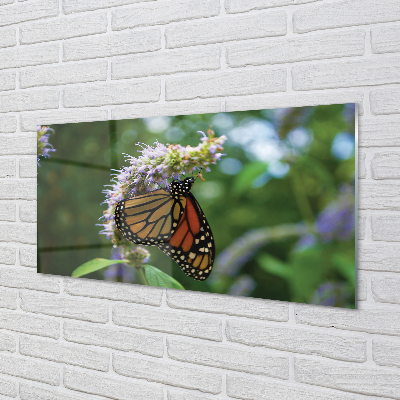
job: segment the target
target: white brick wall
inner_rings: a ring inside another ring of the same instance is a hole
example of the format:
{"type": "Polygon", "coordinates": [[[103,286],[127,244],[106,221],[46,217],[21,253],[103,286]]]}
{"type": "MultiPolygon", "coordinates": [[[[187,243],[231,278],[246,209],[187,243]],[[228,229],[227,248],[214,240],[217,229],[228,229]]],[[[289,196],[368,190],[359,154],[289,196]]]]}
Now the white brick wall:
{"type": "Polygon", "coordinates": [[[26,400],[226,400],[231,399],[254,400],[359,400],[385,398],[400,399],[400,29],[400,0],[45,0],[0,0],[0,287],[0,398],[26,400]],[[35,135],[36,125],[100,120],[339,103],[358,102],[360,118],[359,145],[359,310],[355,311],[179,291],[86,280],[36,275],[36,188],[35,135]]]}

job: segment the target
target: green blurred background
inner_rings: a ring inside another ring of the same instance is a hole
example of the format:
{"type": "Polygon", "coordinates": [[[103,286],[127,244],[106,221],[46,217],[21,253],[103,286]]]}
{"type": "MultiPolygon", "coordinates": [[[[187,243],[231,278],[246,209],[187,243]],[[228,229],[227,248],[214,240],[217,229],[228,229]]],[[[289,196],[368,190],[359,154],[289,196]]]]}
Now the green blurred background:
{"type": "MultiPolygon", "coordinates": [[[[211,125],[217,136],[228,135],[221,161],[211,167],[211,172],[204,173],[205,181],[197,180],[192,191],[203,209],[215,237],[217,257],[214,269],[207,281],[198,282],[186,276],[176,264],[155,247],[147,247],[151,254],[150,264],[171,275],[188,290],[191,290],[355,308],[355,135],[355,104],[336,105],[153,118],[58,125],[51,125],[55,132],[49,140],[56,150],[49,159],[41,159],[38,169],[38,271],[42,273],[68,276],[80,265],[96,257],[112,258],[112,244],[100,233],[99,219],[105,209],[104,185],[110,184],[110,170],[125,166],[123,153],[139,157],[137,142],[153,145],[154,141],[196,146],[200,140],[199,130],[206,131],[211,125]]],[[[134,271],[128,267],[121,269],[110,267],[106,273],[99,271],[86,277],[96,279],[110,279],[136,283],[134,271]]]]}

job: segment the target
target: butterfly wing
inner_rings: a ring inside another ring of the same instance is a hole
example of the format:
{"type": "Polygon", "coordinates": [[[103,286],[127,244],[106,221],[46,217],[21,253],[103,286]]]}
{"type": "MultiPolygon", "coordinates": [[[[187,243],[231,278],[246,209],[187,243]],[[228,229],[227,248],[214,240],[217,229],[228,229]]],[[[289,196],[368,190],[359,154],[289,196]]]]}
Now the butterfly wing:
{"type": "Polygon", "coordinates": [[[169,193],[162,189],[161,189],[126,200],[121,201],[117,203],[115,211],[115,219],[117,227],[125,239],[137,244],[148,245],[155,245],[159,243],[167,241],[174,233],[184,211],[186,204],[186,198],[182,196],[175,198],[169,193]]]}
{"type": "Polygon", "coordinates": [[[186,275],[200,281],[205,280],[209,275],[213,266],[215,255],[215,246],[213,236],[211,230],[202,210],[193,195],[190,192],[186,198],[186,206],[176,229],[168,241],[156,244],[161,250],[176,261],[186,275]]]}

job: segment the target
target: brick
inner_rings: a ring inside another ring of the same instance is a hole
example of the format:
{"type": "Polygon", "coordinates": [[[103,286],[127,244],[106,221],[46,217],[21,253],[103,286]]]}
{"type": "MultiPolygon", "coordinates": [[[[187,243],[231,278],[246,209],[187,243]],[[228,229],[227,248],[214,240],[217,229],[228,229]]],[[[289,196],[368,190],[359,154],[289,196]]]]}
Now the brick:
{"type": "Polygon", "coordinates": [[[1,138],[2,142],[2,145],[0,149],[0,155],[21,155],[32,154],[36,155],[37,149],[37,135],[27,134],[22,135],[18,135],[6,136],[1,138]]]}
{"type": "Polygon", "coordinates": [[[355,310],[339,309],[319,306],[315,306],[295,304],[295,317],[297,323],[348,330],[391,335],[398,335],[400,328],[400,312],[386,308],[378,308],[366,310],[355,310]]]}
{"type": "Polygon", "coordinates": [[[134,7],[117,9],[112,14],[112,29],[116,30],[161,24],[166,24],[177,21],[184,21],[192,19],[209,17],[218,15],[220,10],[219,0],[204,0],[200,2],[193,2],[189,0],[177,0],[173,1],[168,1],[153,3],[144,3],[134,7]]]}
{"type": "Polygon", "coordinates": [[[54,338],[58,338],[60,331],[60,325],[58,321],[52,318],[46,318],[35,315],[31,315],[14,311],[4,310],[0,310],[0,328],[23,333],[54,338]]]}
{"type": "Polygon", "coordinates": [[[232,16],[215,20],[206,20],[197,22],[183,23],[167,27],[165,31],[166,43],[166,48],[171,48],[225,42],[233,40],[237,40],[276,36],[281,36],[286,34],[286,14],[283,10],[265,13],[253,14],[249,16],[232,16]]]}
{"type": "MultiPolygon", "coordinates": [[[[1,264],[14,265],[16,260],[16,250],[15,248],[11,248],[7,245],[5,246],[0,246],[0,262],[1,264]]],[[[9,210],[11,214],[14,213],[15,215],[15,206],[14,204],[10,204],[10,206],[9,210]]],[[[6,211],[6,208],[2,210],[6,211]]]]}
{"type": "Polygon", "coordinates": [[[347,87],[374,85],[393,83],[400,83],[400,70],[398,66],[400,62],[400,57],[385,57],[385,59],[379,58],[356,60],[317,63],[306,65],[298,65],[293,67],[292,72],[294,90],[305,90],[347,87]]]}
{"type": "Polygon", "coordinates": [[[64,371],[64,386],[69,389],[102,396],[117,400],[163,400],[164,398],[163,389],[161,385],[154,385],[141,381],[121,379],[114,376],[112,377],[104,375],[106,374],[88,372],[66,367],[64,371]]]}
{"type": "Polygon", "coordinates": [[[286,87],[286,73],[285,69],[269,69],[265,70],[239,71],[218,73],[204,75],[186,76],[174,78],[168,78],[166,81],[166,99],[169,100],[204,98],[220,96],[233,96],[257,93],[274,92],[284,91],[286,87]]]}
{"type": "Polygon", "coordinates": [[[383,214],[374,215],[373,213],[371,222],[372,236],[372,240],[378,240],[390,242],[396,242],[400,241],[400,215],[392,214],[383,214]]]}
{"type": "Polygon", "coordinates": [[[142,379],[185,388],[201,390],[201,391],[216,394],[221,392],[222,380],[222,374],[208,369],[175,362],[160,360],[156,360],[148,358],[141,358],[133,356],[128,356],[117,354],[113,354],[113,367],[115,372],[121,375],[142,379]]]}
{"type": "Polygon", "coordinates": [[[400,52],[400,25],[390,25],[388,26],[379,27],[371,29],[371,48],[373,53],[377,53],[400,52]]]}
{"type": "Polygon", "coordinates": [[[45,125],[58,124],[82,122],[103,121],[108,119],[108,114],[107,110],[100,110],[96,108],[85,108],[84,110],[80,109],[75,109],[71,110],[67,109],[62,109],[50,111],[30,113],[21,113],[21,131],[36,131],[37,125],[45,125]]]}
{"type": "MultiPolygon", "coordinates": [[[[36,225],[23,223],[18,223],[16,224],[1,224],[0,229],[0,242],[12,242],[30,244],[36,244],[37,240],[37,230],[36,225]]],[[[5,186],[1,185],[0,188],[5,186]]]]}
{"type": "Polygon", "coordinates": [[[302,33],[316,30],[368,24],[396,21],[400,19],[400,3],[396,0],[343,0],[332,3],[326,3],[302,8],[294,12],[293,17],[293,28],[295,33],[302,33]]]}
{"type": "Polygon", "coordinates": [[[372,160],[372,175],[374,179],[400,179],[400,152],[380,152],[374,154],[372,160]]]}
{"type": "MultiPolygon", "coordinates": [[[[18,292],[14,290],[8,288],[0,287],[0,308],[6,308],[14,310],[17,309],[17,304],[18,292]]],[[[2,318],[1,315],[2,315],[0,312],[0,319],[2,318]]],[[[0,325],[1,327],[1,323],[0,321],[0,325]]]]}
{"type": "Polygon", "coordinates": [[[365,179],[367,176],[367,171],[365,162],[366,158],[366,153],[360,150],[359,149],[358,156],[358,175],[359,179],[365,179]]]}
{"type": "Polygon", "coordinates": [[[65,0],[63,3],[63,10],[65,14],[68,14],[78,12],[86,11],[95,10],[103,8],[108,8],[123,5],[139,3],[147,1],[156,1],[154,0],[88,0],[84,2],[77,0],[65,0]]]}
{"type": "Polygon", "coordinates": [[[54,108],[58,108],[59,102],[59,90],[52,88],[50,89],[44,89],[36,90],[32,89],[19,91],[14,93],[6,93],[0,94],[0,112],[13,112],[54,108]]]}
{"type": "Polygon", "coordinates": [[[167,290],[167,302],[170,307],[175,308],[206,312],[216,313],[240,316],[261,319],[280,321],[287,321],[289,318],[289,305],[286,303],[261,299],[243,298],[207,293],[170,290],[167,290]]]}
{"type": "Polygon", "coordinates": [[[0,161],[0,178],[15,178],[16,176],[16,160],[11,158],[1,158],[0,161]]]}
{"type": "Polygon", "coordinates": [[[16,398],[18,394],[17,389],[17,382],[8,380],[1,378],[0,379],[0,394],[14,398],[16,398]]]}
{"type": "Polygon", "coordinates": [[[360,336],[350,335],[329,334],[325,331],[321,332],[314,329],[294,328],[286,326],[280,326],[256,323],[251,323],[242,321],[228,320],[226,329],[227,339],[233,342],[244,344],[250,346],[271,348],[291,352],[315,355],[346,361],[362,362],[366,362],[366,339],[360,336]]]}
{"type": "Polygon", "coordinates": [[[101,301],[63,297],[57,295],[27,292],[20,293],[21,299],[21,307],[24,311],[62,317],[89,321],[106,323],[108,320],[108,305],[101,301]]]}
{"type": "Polygon", "coordinates": [[[365,238],[366,229],[367,215],[361,210],[359,210],[358,215],[358,240],[366,239],[365,238]]]}
{"type": "Polygon", "coordinates": [[[382,370],[375,368],[351,365],[343,362],[323,361],[300,358],[295,357],[295,380],[299,382],[353,392],[369,395],[392,397],[398,399],[400,391],[400,372],[388,370],[382,370]]]}
{"type": "Polygon", "coordinates": [[[400,367],[400,340],[398,339],[378,338],[374,338],[372,344],[372,353],[373,359],[378,365],[385,366],[396,367],[400,367]]]}
{"type": "Polygon", "coordinates": [[[11,115],[0,114],[0,133],[11,133],[15,132],[17,128],[17,124],[16,117],[11,115]]]}
{"type": "MultiPolygon", "coordinates": [[[[15,89],[16,85],[16,72],[14,71],[4,71],[0,72],[0,91],[5,91],[15,89]]],[[[0,70],[1,68],[1,61],[0,63],[0,70]]]]}
{"type": "Polygon", "coordinates": [[[15,46],[17,44],[16,35],[16,27],[6,27],[8,28],[4,28],[0,29],[0,48],[15,46]]]}
{"type": "Polygon", "coordinates": [[[400,210],[400,184],[390,183],[386,183],[377,181],[377,182],[368,183],[364,182],[359,186],[359,209],[369,209],[392,210],[400,210]]]}
{"type": "Polygon", "coordinates": [[[400,90],[397,88],[384,88],[386,89],[370,90],[370,101],[371,113],[376,115],[400,114],[400,90]]]}
{"type": "Polygon", "coordinates": [[[162,357],[164,352],[163,335],[140,330],[115,328],[116,327],[100,326],[98,324],[84,323],[79,323],[72,321],[65,321],[63,327],[63,335],[64,339],[70,342],[103,347],[124,351],[130,351],[156,357],[162,357]]]}
{"type": "Polygon", "coordinates": [[[76,107],[97,106],[117,104],[158,101],[160,96],[161,85],[159,80],[145,80],[105,84],[67,87],[64,90],[64,107],[76,107]]]}
{"type": "Polygon", "coordinates": [[[0,5],[4,5],[9,4],[14,2],[14,0],[0,0],[0,5]]]}
{"type": "Polygon", "coordinates": [[[18,46],[18,47],[0,50],[0,69],[11,68],[18,68],[28,66],[48,64],[54,63],[59,61],[59,43],[50,43],[52,44],[18,46]]]}
{"type": "Polygon", "coordinates": [[[400,272],[400,247],[398,244],[370,243],[366,244],[361,242],[358,249],[359,265],[359,269],[366,270],[383,271],[396,272],[400,272]]]}
{"type": "Polygon", "coordinates": [[[236,43],[227,46],[227,64],[232,67],[237,67],[249,65],[255,65],[285,63],[289,63],[301,61],[324,59],[362,55],[364,54],[365,31],[361,30],[334,33],[311,35],[289,39],[270,39],[261,41],[236,43]]]}
{"type": "Polygon", "coordinates": [[[389,303],[400,304],[400,290],[399,292],[400,284],[400,278],[393,276],[381,276],[377,277],[372,277],[372,291],[374,299],[377,302],[389,303]]]}
{"type": "Polygon", "coordinates": [[[226,12],[231,13],[237,13],[268,8],[273,7],[277,7],[289,5],[296,5],[308,3],[317,1],[319,0],[225,0],[225,6],[226,12]]]}
{"type": "Polygon", "coordinates": [[[383,146],[388,147],[393,147],[400,146],[400,135],[397,134],[400,127],[400,117],[395,116],[383,117],[378,117],[367,119],[363,118],[359,123],[359,145],[367,147],[379,147],[383,146]]]}
{"type": "Polygon", "coordinates": [[[82,16],[78,16],[63,18],[57,18],[56,20],[46,21],[46,23],[40,22],[35,22],[21,26],[19,39],[21,44],[39,43],[48,41],[68,39],[74,37],[79,37],[94,34],[103,33],[107,31],[107,17],[106,13],[98,13],[94,14],[86,14],[82,16]]]}
{"type": "Polygon", "coordinates": [[[139,285],[126,284],[120,283],[101,281],[96,281],[89,279],[68,279],[64,279],[64,291],[70,295],[90,297],[122,301],[138,303],[159,306],[161,305],[162,292],[162,288],[150,287],[139,285]]]}
{"type": "Polygon", "coordinates": [[[45,359],[59,363],[63,363],[82,367],[107,372],[109,368],[109,361],[110,357],[109,352],[92,348],[87,346],[72,344],[68,344],[50,339],[37,338],[28,336],[21,336],[19,347],[20,354],[37,358],[45,359]]]}
{"type": "MultiPolygon", "coordinates": [[[[37,175],[37,158],[35,154],[33,157],[28,157],[20,158],[19,163],[19,177],[22,178],[35,178],[37,175]]],[[[35,221],[28,221],[31,222],[37,222],[35,221]]]]}
{"type": "Polygon", "coordinates": [[[58,367],[52,363],[34,360],[24,357],[13,355],[0,354],[0,373],[45,383],[56,386],[60,384],[60,371],[58,367]]]}
{"type": "Polygon", "coordinates": [[[19,253],[20,262],[21,266],[30,267],[32,267],[36,268],[37,264],[37,250],[36,246],[34,247],[24,247],[20,248],[19,253]]]}
{"type": "Polygon", "coordinates": [[[58,0],[34,0],[28,2],[20,3],[16,3],[5,8],[0,8],[0,26],[15,24],[26,21],[39,19],[49,17],[57,16],[59,12],[58,0]]]}
{"type": "Polygon", "coordinates": [[[27,69],[20,72],[20,87],[25,88],[43,86],[48,86],[100,81],[105,81],[107,78],[107,60],[101,60],[101,61],[74,63],[59,64],[54,66],[44,67],[39,67],[27,69]]]}
{"type": "Polygon", "coordinates": [[[111,111],[111,117],[116,120],[123,119],[142,118],[158,116],[185,115],[195,114],[216,113],[222,110],[220,100],[210,99],[212,100],[200,101],[183,101],[163,103],[147,104],[139,104],[115,107],[111,111]]]}
{"type": "Polygon", "coordinates": [[[22,222],[37,222],[37,203],[35,202],[23,202],[19,204],[19,217],[22,222]]]}
{"type": "Polygon", "coordinates": [[[64,43],[64,60],[67,61],[107,57],[119,55],[146,52],[158,50],[161,48],[161,39],[160,30],[155,28],[138,31],[127,31],[119,33],[110,33],[100,36],[67,40],[64,43]]]}
{"type": "Polygon", "coordinates": [[[197,393],[199,392],[187,391],[180,391],[172,390],[168,389],[167,393],[167,399],[170,400],[219,400],[219,398],[215,397],[216,396],[211,397],[207,395],[202,394],[198,395],[192,393],[197,393]]]}
{"type": "Polygon", "coordinates": [[[232,345],[221,344],[210,344],[209,342],[188,340],[181,338],[175,338],[168,337],[167,342],[168,356],[174,360],[214,367],[268,376],[283,379],[289,379],[289,360],[288,356],[284,356],[246,349],[232,345]]]}
{"type": "Polygon", "coordinates": [[[363,114],[363,109],[362,105],[363,101],[363,93],[360,91],[332,91],[330,92],[325,90],[312,93],[296,93],[295,95],[285,94],[270,95],[245,97],[246,98],[228,98],[226,101],[226,112],[237,111],[281,108],[310,106],[335,104],[358,103],[359,114],[363,114]]]}
{"type": "MultiPolygon", "coordinates": [[[[16,204],[12,202],[4,201],[0,201],[0,221],[16,221],[16,204]]],[[[10,262],[2,261],[3,260],[7,259],[7,258],[6,254],[10,254],[7,252],[12,250],[13,249],[1,248],[0,246],[0,263],[4,263],[8,264],[10,262]]],[[[12,252],[15,253],[15,251],[12,252]]]]}
{"type": "Polygon", "coordinates": [[[180,72],[191,72],[205,70],[215,70],[220,68],[220,61],[221,49],[214,47],[206,47],[197,49],[160,52],[140,55],[122,59],[118,59],[112,62],[112,79],[120,79],[158,75],[170,74],[180,72]]]}
{"type": "Polygon", "coordinates": [[[7,351],[12,353],[16,352],[16,338],[12,335],[8,333],[4,332],[0,332],[0,351],[7,351]]]}
{"type": "Polygon", "coordinates": [[[222,341],[221,321],[217,318],[189,313],[172,311],[134,305],[124,305],[115,305],[113,311],[113,322],[118,325],[151,330],[207,339],[218,341],[222,341]]]}
{"type": "Polygon", "coordinates": [[[368,277],[364,276],[363,271],[358,271],[357,282],[358,280],[357,291],[357,300],[360,301],[366,301],[367,299],[367,278],[368,277]]]}

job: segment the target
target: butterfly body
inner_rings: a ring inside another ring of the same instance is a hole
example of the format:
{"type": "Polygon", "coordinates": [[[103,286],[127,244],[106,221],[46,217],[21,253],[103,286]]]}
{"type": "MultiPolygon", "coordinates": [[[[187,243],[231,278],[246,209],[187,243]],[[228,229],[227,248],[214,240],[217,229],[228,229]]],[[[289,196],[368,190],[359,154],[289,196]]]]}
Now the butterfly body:
{"type": "Polygon", "coordinates": [[[209,276],[214,262],[215,248],[212,232],[198,202],[190,191],[194,182],[194,178],[187,178],[183,181],[175,180],[170,184],[169,191],[161,189],[120,202],[116,205],[115,218],[117,227],[125,238],[137,244],[150,245],[156,245],[166,254],[175,260],[185,274],[196,280],[204,280],[209,276]]]}

